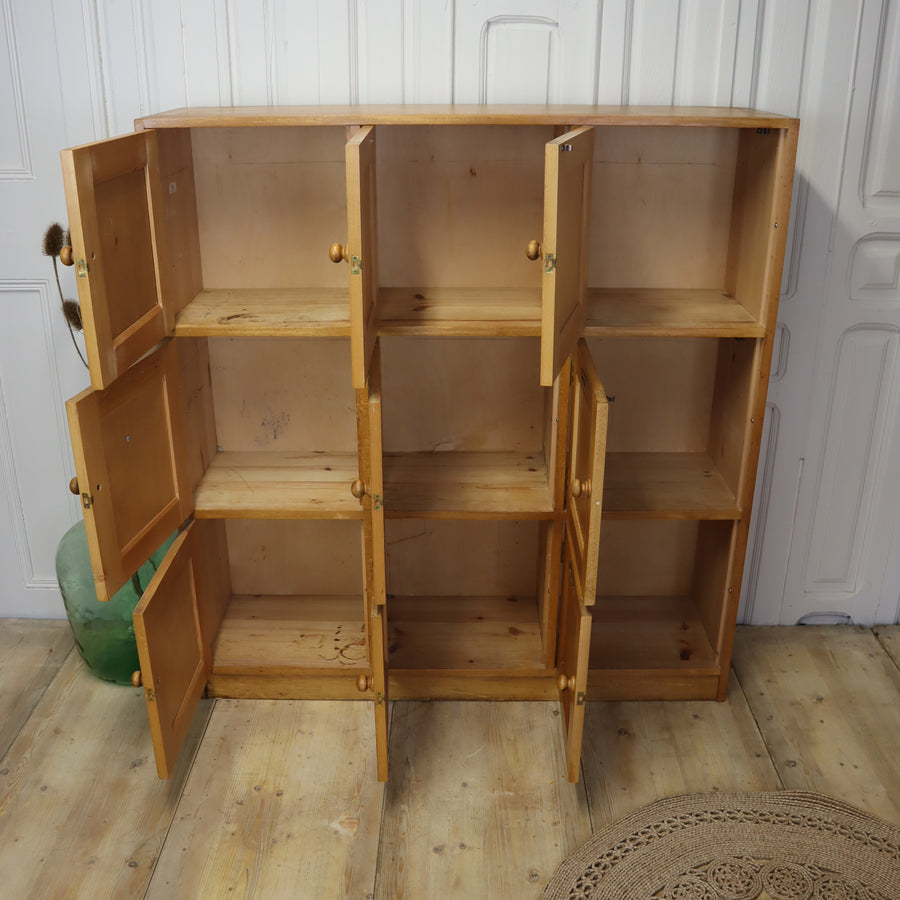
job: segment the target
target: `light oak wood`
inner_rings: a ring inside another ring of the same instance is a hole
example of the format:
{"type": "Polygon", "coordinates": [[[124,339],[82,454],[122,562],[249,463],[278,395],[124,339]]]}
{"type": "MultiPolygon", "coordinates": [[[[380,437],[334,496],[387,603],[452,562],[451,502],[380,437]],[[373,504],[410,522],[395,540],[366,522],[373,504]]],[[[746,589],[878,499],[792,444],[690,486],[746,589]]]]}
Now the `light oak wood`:
{"type": "Polygon", "coordinates": [[[0,764],[0,869],[4,874],[3,892],[10,896],[142,898],[169,830],[211,707],[204,701],[186,740],[185,751],[168,782],[159,781],[153,765],[149,725],[142,692],[101,681],[89,672],[75,652],[69,655],[0,764]]]}
{"type": "Polygon", "coordinates": [[[400,813],[388,815],[383,823],[378,862],[378,895],[385,897],[449,897],[463,893],[485,897],[537,898],[560,860],[590,835],[590,823],[582,789],[557,776],[565,767],[557,704],[543,703],[395,703],[391,743],[391,780],[386,789],[385,809],[400,813]]]}
{"type": "Polygon", "coordinates": [[[91,382],[97,389],[106,387],[166,335],[169,262],[167,256],[166,218],[161,189],[155,132],[141,132],[66,150],[61,155],[73,251],[78,271],[77,278],[91,382]]]}
{"type": "Polygon", "coordinates": [[[608,453],[606,459],[606,475],[602,499],[604,516],[610,519],[738,519],[742,514],[730,489],[709,456],[704,453],[608,453]]]}
{"type": "Polygon", "coordinates": [[[681,336],[704,337],[763,337],[766,327],[744,307],[722,290],[709,289],[649,288],[589,288],[587,294],[587,316],[584,332],[585,336],[612,337],[664,337],[681,336]]]}
{"type": "Polygon", "coordinates": [[[583,332],[586,314],[585,297],[588,267],[591,212],[591,181],[593,166],[594,133],[592,128],[579,128],[562,135],[547,143],[545,151],[543,228],[541,248],[543,255],[541,329],[541,385],[551,386],[583,332]]]}
{"type": "Polygon", "coordinates": [[[900,824],[900,784],[896,762],[896,737],[900,732],[900,705],[897,700],[900,683],[900,671],[869,630],[856,627],[803,627],[791,629],[763,628],[740,628],[734,642],[734,667],[785,789],[813,790],[844,801],[891,822],[900,824]]]}
{"type": "Polygon", "coordinates": [[[261,451],[257,452],[222,452],[214,457],[196,491],[194,501],[196,518],[255,518],[268,519],[291,518],[319,518],[358,519],[362,517],[362,509],[350,490],[358,473],[358,461],[355,453],[305,453],[261,451]]]}
{"type": "Polygon", "coordinates": [[[248,127],[300,125],[422,124],[455,124],[478,125],[523,124],[613,125],[625,123],[640,126],[697,125],[745,128],[787,128],[796,120],[751,109],[731,108],[649,106],[597,106],[552,104],[460,105],[383,104],[385,105],[215,107],[180,109],[146,116],[137,120],[140,128],[159,128],[248,127]]]}
{"type": "Polygon", "coordinates": [[[897,666],[900,667],[900,626],[891,626],[883,625],[876,627],[874,631],[879,641],[897,666]]]}
{"type": "Polygon", "coordinates": [[[496,451],[487,453],[455,452],[384,454],[385,508],[388,517],[494,519],[505,518],[528,519],[553,518],[554,510],[548,477],[547,465],[542,454],[528,454],[496,451]]]}
{"type": "Polygon", "coordinates": [[[565,561],[575,582],[574,589],[581,604],[593,604],[598,575],[599,537],[603,507],[608,403],[606,394],[584,339],[578,343],[573,362],[569,432],[569,481],[566,502],[566,552],[565,561]],[[583,483],[592,484],[594,493],[583,490],[583,483]]]}
{"type": "Polygon", "coordinates": [[[66,621],[5,619],[0,621],[0,720],[0,759],[6,753],[74,646],[71,630],[66,621]]]}
{"type": "Polygon", "coordinates": [[[175,327],[175,336],[292,337],[350,337],[349,301],[347,291],[340,288],[284,288],[276,289],[209,290],[198,293],[191,302],[178,316],[175,327]]]}
{"type": "Polygon", "coordinates": [[[197,533],[192,523],[175,541],[138,603],[133,616],[143,689],[149,719],[157,770],[160,779],[167,779],[174,771],[211,671],[211,658],[201,619],[201,594],[205,587],[195,568],[198,564],[197,533]]]}
{"type": "Polygon", "coordinates": [[[683,672],[696,671],[717,674],[718,670],[716,652],[708,637],[695,601],[687,597],[598,596],[596,603],[589,611],[593,619],[590,642],[592,671],[617,669],[644,670],[669,669],[683,672]]]}
{"type": "Polygon", "coordinates": [[[153,872],[146,897],[201,896],[371,896],[374,889],[379,831],[383,807],[382,789],[373,776],[375,763],[370,720],[363,703],[248,701],[218,700],[189,780],[185,785],[166,845],[153,872]]]}
{"type": "Polygon", "coordinates": [[[377,200],[376,193],[376,129],[367,125],[351,136],[346,145],[347,175],[347,208],[349,267],[349,289],[351,309],[351,349],[353,386],[358,389],[365,388],[374,349],[378,316],[378,296],[379,274],[377,200]]]}
{"type": "Polygon", "coordinates": [[[362,596],[251,596],[239,595],[233,597],[227,609],[213,646],[213,675],[261,674],[304,674],[311,670],[329,669],[344,672],[355,682],[360,670],[368,668],[362,596]]]}
{"type": "Polygon", "coordinates": [[[527,597],[489,597],[455,596],[407,597],[397,596],[389,599],[390,622],[388,628],[389,665],[391,672],[410,669],[480,670],[509,669],[538,675],[543,667],[541,659],[541,641],[535,599],[527,597]]]}
{"type": "Polygon", "coordinates": [[[588,794],[594,829],[599,829],[657,799],[688,793],[720,791],[774,791],[784,787],[774,768],[739,683],[733,676],[725,704],[704,702],[641,702],[589,703],[586,712],[583,757],[583,784],[588,794]]]}
{"type": "Polygon", "coordinates": [[[523,337],[539,337],[541,333],[540,312],[540,292],[537,288],[465,287],[422,286],[418,287],[382,287],[379,291],[379,313],[378,334],[388,336],[523,337]]]}
{"type": "Polygon", "coordinates": [[[89,387],[66,404],[93,573],[98,599],[107,601],[194,510],[187,468],[186,443],[176,344],[169,342],[121,375],[112,386],[102,391],[89,387]]]}

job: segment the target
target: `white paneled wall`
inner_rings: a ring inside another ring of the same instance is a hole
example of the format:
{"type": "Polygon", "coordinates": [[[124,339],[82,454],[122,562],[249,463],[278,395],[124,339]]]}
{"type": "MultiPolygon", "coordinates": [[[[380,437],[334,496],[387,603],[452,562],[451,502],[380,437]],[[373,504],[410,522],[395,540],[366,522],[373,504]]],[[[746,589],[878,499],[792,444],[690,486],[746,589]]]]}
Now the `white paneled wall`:
{"type": "Polygon", "coordinates": [[[20,403],[27,384],[42,407],[56,405],[82,376],[55,316],[47,262],[38,254],[40,223],[65,216],[54,153],[59,147],[128,131],[137,115],[180,106],[351,103],[571,103],[753,106],[802,118],[801,139],[780,318],[742,609],[746,619],[761,622],[794,621],[809,613],[835,610],[862,622],[895,620],[900,586],[900,478],[893,463],[900,449],[896,355],[900,318],[900,10],[888,0],[351,0],[82,0],[80,7],[60,0],[0,0],[0,187],[4,220],[30,208],[27,242],[0,257],[0,299],[18,323],[19,341],[5,340],[0,371],[5,428],[0,431],[8,522],[28,565],[5,573],[0,614],[28,614],[27,592],[52,583],[51,549],[73,515],[70,503],[49,501],[66,471],[67,441],[58,407],[35,424],[20,403]],[[21,466],[34,443],[59,447],[51,474],[21,466]],[[33,83],[42,72],[52,72],[60,96],[43,99],[33,83]],[[20,361],[25,341],[41,364],[20,361]]]}

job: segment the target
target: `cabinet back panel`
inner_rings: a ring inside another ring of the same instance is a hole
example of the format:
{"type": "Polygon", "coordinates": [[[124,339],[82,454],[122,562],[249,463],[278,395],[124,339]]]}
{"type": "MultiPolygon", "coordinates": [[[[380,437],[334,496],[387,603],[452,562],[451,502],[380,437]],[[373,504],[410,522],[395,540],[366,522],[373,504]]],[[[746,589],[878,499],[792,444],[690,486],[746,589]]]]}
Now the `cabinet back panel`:
{"type": "Polygon", "coordinates": [[[386,522],[387,589],[389,594],[400,596],[534,596],[536,592],[539,523],[502,521],[447,521],[399,519],[386,522]]]}
{"type": "Polygon", "coordinates": [[[693,521],[607,521],[601,527],[598,572],[597,603],[605,596],[685,596],[691,593],[694,576],[694,559],[698,533],[698,523],[693,521]]]}
{"type": "Polygon", "coordinates": [[[347,288],[347,267],[333,264],[328,257],[329,245],[347,239],[346,208],[345,129],[336,127],[311,127],[305,128],[193,129],[192,137],[204,288],[281,288],[303,286],[347,288]]]}
{"type": "Polygon", "coordinates": [[[377,129],[379,265],[382,286],[541,287],[541,265],[525,257],[526,243],[542,235],[544,146],[554,135],[551,127],[497,126],[456,127],[450,126],[384,126],[377,129]]]}
{"type": "Polygon", "coordinates": [[[311,451],[315,450],[356,451],[357,443],[355,396],[351,385],[349,339],[229,338],[209,338],[209,354],[218,446],[225,451],[311,451]]]}
{"type": "Polygon", "coordinates": [[[361,605],[364,589],[360,522],[291,520],[283,521],[251,520],[227,520],[226,525],[233,594],[322,595],[359,595],[361,605]]]}
{"type": "Polygon", "coordinates": [[[707,450],[717,355],[717,340],[705,338],[588,338],[588,344],[598,372],[608,394],[616,399],[610,404],[607,446],[608,452],[698,452],[707,450]]]}
{"type": "Polygon", "coordinates": [[[549,391],[538,386],[539,346],[537,339],[447,339],[382,338],[383,431],[385,452],[440,451],[510,451],[537,452],[543,449],[545,396],[549,391]]]}
{"type": "Polygon", "coordinates": [[[722,288],[725,283],[738,133],[737,129],[602,127],[595,129],[591,247],[588,283],[591,287],[722,288]]]}

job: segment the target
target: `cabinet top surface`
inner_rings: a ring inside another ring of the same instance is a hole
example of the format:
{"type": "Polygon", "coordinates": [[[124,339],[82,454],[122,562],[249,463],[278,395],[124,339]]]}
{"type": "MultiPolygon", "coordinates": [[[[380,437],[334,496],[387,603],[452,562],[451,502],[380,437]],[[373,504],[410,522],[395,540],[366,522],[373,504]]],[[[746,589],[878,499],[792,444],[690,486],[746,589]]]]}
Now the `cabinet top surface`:
{"type": "Polygon", "coordinates": [[[401,124],[437,125],[449,124],[470,125],[608,125],[761,127],[787,128],[797,121],[788,117],[749,109],[713,107],[551,105],[550,105],[394,105],[212,107],[179,109],[146,116],[134,122],[138,129],[149,128],[326,125],[378,125],[401,124]]]}

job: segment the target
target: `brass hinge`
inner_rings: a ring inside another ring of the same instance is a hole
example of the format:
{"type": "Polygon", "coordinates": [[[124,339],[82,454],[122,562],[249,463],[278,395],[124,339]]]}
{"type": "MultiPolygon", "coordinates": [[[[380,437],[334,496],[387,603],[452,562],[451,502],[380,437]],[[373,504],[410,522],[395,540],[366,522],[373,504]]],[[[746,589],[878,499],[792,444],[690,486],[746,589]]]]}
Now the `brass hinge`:
{"type": "Polygon", "coordinates": [[[546,253],[544,258],[545,266],[545,273],[550,273],[554,271],[556,266],[556,257],[550,253],[546,253]]]}
{"type": "Polygon", "coordinates": [[[362,260],[360,256],[356,255],[351,255],[350,264],[351,270],[351,274],[356,275],[361,274],[362,264],[362,260]]]}
{"type": "Polygon", "coordinates": [[[86,278],[88,273],[88,266],[87,262],[83,259],[78,259],[76,262],[76,272],[78,278],[86,278]]]}
{"type": "Polygon", "coordinates": [[[145,689],[145,695],[147,702],[155,702],[156,698],[156,695],[154,690],[147,688],[149,689],[145,689]]]}
{"type": "Polygon", "coordinates": [[[83,492],[81,495],[84,509],[90,509],[92,506],[94,501],[93,497],[83,492]]]}
{"type": "Polygon", "coordinates": [[[576,706],[583,706],[585,703],[585,692],[581,691],[577,692],[576,699],[576,706]]]}
{"type": "Polygon", "coordinates": [[[375,699],[375,705],[383,705],[385,701],[385,696],[383,692],[376,692],[375,699]]]}
{"type": "Polygon", "coordinates": [[[381,495],[375,493],[374,498],[374,509],[379,511],[382,507],[383,503],[383,499],[381,495]]]}

